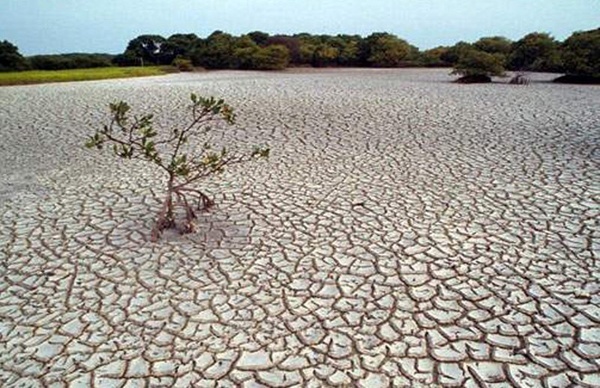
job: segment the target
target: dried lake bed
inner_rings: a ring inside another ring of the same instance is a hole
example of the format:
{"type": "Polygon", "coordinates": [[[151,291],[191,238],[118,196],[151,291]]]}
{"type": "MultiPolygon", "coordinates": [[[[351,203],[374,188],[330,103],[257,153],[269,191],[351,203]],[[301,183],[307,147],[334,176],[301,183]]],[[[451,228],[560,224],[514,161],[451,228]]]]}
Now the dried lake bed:
{"type": "Polygon", "coordinates": [[[529,86],[452,84],[446,70],[302,70],[273,73],[223,71],[134,79],[0,88],[0,386],[126,386],[277,387],[284,386],[393,386],[552,387],[600,386],[600,87],[549,84],[550,75],[537,75],[529,86]],[[137,112],[155,112],[163,125],[183,121],[189,92],[223,97],[237,109],[238,123],[213,137],[213,142],[241,147],[266,143],[272,147],[271,159],[236,167],[200,185],[214,197],[218,206],[201,216],[197,233],[180,237],[170,233],[157,244],[147,241],[162,194],[161,176],[140,162],[119,162],[108,154],[83,149],[85,138],[107,119],[106,104],[116,100],[128,100],[137,112]]]}

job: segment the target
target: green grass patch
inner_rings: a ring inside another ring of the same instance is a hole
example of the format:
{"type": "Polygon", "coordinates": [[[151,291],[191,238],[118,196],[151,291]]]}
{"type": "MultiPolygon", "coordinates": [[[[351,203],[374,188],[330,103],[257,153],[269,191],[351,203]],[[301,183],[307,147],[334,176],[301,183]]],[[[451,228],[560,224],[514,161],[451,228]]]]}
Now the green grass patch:
{"type": "Polygon", "coordinates": [[[105,68],[79,69],[50,71],[37,70],[29,71],[0,73],[0,86],[36,84],[43,83],[80,81],[110,79],[162,75],[167,73],[163,67],[107,67],[105,68]]]}

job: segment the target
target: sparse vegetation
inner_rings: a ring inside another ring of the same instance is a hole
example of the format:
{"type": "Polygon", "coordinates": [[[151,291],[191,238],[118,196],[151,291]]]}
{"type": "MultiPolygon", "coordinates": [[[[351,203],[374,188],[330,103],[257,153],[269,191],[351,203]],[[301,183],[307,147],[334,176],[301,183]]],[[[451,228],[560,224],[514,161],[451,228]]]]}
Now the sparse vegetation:
{"type": "Polygon", "coordinates": [[[151,163],[166,174],[166,194],[151,235],[152,241],[157,241],[164,229],[176,227],[175,206],[180,206],[185,212],[185,221],[179,229],[181,233],[193,232],[196,211],[210,208],[214,203],[205,192],[192,186],[204,178],[222,172],[226,166],[241,163],[257,157],[268,157],[270,148],[256,147],[250,152],[243,154],[236,153],[224,148],[217,150],[206,139],[213,126],[219,123],[233,124],[235,120],[233,109],[221,99],[205,98],[191,94],[191,117],[186,125],[166,130],[160,130],[154,127],[153,114],[148,114],[136,117],[130,117],[130,106],[125,102],[110,103],[111,121],[87,140],[86,147],[100,149],[109,145],[115,155],[123,159],[139,159],[151,163]]]}

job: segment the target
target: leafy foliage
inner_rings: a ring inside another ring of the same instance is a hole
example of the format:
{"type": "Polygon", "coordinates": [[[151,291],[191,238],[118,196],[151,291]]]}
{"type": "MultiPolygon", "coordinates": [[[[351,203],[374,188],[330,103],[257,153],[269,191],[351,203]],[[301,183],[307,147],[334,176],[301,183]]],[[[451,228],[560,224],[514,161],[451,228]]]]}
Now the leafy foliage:
{"type": "Polygon", "coordinates": [[[374,33],[367,37],[364,42],[361,55],[364,62],[374,67],[396,67],[400,66],[405,58],[410,54],[411,48],[407,42],[391,34],[385,33],[374,33]]]}
{"type": "Polygon", "coordinates": [[[41,70],[54,70],[77,69],[93,68],[108,67],[112,65],[113,56],[108,54],[96,54],[74,53],[68,53],[70,54],[47,55],[40,55],[32,56],[27,58],[32,69],[41,70]]]}
{"type": "Polygon", "coordinates": [[[188,59],[186,59],[182,57],[176,57],[172,64],[180,71],[183,72],[189,72],[194,70],[194,67],[192,61],[188,59]]]}
{"type": "Polygon", "coordinates": [[[19,53],[18,47],[14,45],[8,41],[4,40],[5,41],[0,41],[0,72],[5,71],[19,71],[28,69],[28,64],[24,57],[19,53]]]}
{"type": "Polygon", "coordinates": [[[169,53],[165,51],[165,47],[166,39],[159,35],[140,35],[129,42],[123,56],[129,59],[134,58],[139,62],[138,64],[143,66],[148,65],[170,64],[174,58],[169,58],[169,53]]]}
{"type": "MultiPolygon", "coordinates": [[[[202,48],[196,54],[194,58],[194,64],[210,69],[228,69],[235,68],[236,60],[234,53],[236,48],[236,38],[230,34],[219,31],[214,31],[205,41],[202,48]]],[[[248,43],[253,43],[250,38],[248,43]]],[[[240,46],[244,46],[243,41],[240,46]]]]}
{"type": "Polygon", "coordinates": [[[479,79],[483,80],[493,76],[503,76],[505,72],[502,54],[491,54],[474,49],[470,49],[463,52],[454,67],[452,74],[457,74],[474,80],[479,79]]]}
{"type": "Polygon", "coordinates": [[[152,240],[156,241],[164,229],[175,226],[174,205],[178,204],[185,209],[186,221],[181,231],[185,233],[193,231],[193,221],[196,217],[195,209],[205,209],[213,205],[212,200],[203,192],[189,186],[208,176],[222,172],[227,165],[240,163],[256,157],[269,157],[269,148],[255,147],[253,151],[246,155],[233,153],[225,148],[214,150],[214,146],[205,140],[213,125],[222,122],[231,125],[236,121],[233,109],[221,99],[205,98],[191,93],[191,120],[183,128],[174,128],[169,131],[161,131],[154,127],[154,115],[148,114],[132,118],[130,114],[131,107],[123,101],[110,104],[111,122],[104,126],[88,139],[85,147],[101,149],[108,145],[117,157],[124,159],[139,159],[149,162],[165,172],[167,176],[167,193],[152,234],[152,240]],[[197,208],[192,207],[190,199],[197,199],[197,208]]]}
{"type": "Polygon", "coordinates": [[[452,66],[456,65],[461,57],[467,52],[473,50],[473,46],[468,43],[463,41],[459,41],[453,46],[446,48],[440,55],[440,59],[444,62],[452,66]]]}
{"type": "Polygon", "coordinates": [[[561,67],[560,52],[560,43],[546,33],[541,33],[535,32],[526,35],[519,40],[513,43],[509,57],[508,64],[509,69],[513,70],[530,71],[560,71],[561,67]]]}
{"type": "Polygon", "coordinates": [[[425,51],[420,54],[419,64],[426,67],[441,67],[450,66],[450,63],[443,59],[448,54],[449,48],[447,47],[440,46],[425,51]]]}
{"type": "MultiPolygon", "coordinates": [[[[124,52],[113,57],[107,54],[72,54],[36,56],[29,58],[33,68],[47,69],[80,68],[106,66],[108,61],[112,57],[112,64],[119,66],[172,65],[176,59],[179,64],[185,63],[183,71],[191,68],[182,60],[191,61],[192,65],[213,69],[277,70],[292,66],[331,67],[335,66],[390,67],[424,66],[430,67],[455,66],[458,73],[467,71],[469,67],[486,69],[484,78],[498,73],[498,63],[512,71],[544,71],[559,72],[564,70],[570,75],[584,75],[597,74],[598,54],[596,39],[598,30],[575,33],[562,44],[547,34],[535,32],[527,35],[515,42],[501,36],[483,37],[473,43],[460,41],[452,46],[442,46],[423,51],[394,35],[386,32],[377,32],[365,37],[358,35],[314,35],[307,33],[288,35],[273,35],[260,31],[254,31],[245,35],[235,36],[222,31],[215,31],[206,38],[201,38],[192,33],[172,35],[166,39],[159,35],[140,35],[129,42],[124,52]],[[490,55],[473,54],[473,51],[482,53],[490,55]],[[563,60],[567,66],[563,70],[563,60]]],[[[10,69],[27,67],[27,63],[14,58],[14,46],[10,47],[5,42],[0,45],[0,69],[8,70],[2,61],[11,62],[10,69]],[[12,52],[10,60],[2,59],[6,52],[12,52]]],[[[469,73],[482,73],[476,69],[469,73]]]]}
{"type": "Polygon", "coordinates": [[[600,28],[593,30],[576,32],[566,39],[562,48],[562,56],[565,72],[569,75],[581,76],[595,78],[600,78],[600,28]]]}
{"type": "Polygon", "coordinates": [[[485,37],[481,38],[473,44],[474,48],[492,54],[501,54],[506,56],[510,54],[511,50],[511,46],[512,42],[508,39],[504,37],[500,36],[494,36],[492,37],[485,37]]]}

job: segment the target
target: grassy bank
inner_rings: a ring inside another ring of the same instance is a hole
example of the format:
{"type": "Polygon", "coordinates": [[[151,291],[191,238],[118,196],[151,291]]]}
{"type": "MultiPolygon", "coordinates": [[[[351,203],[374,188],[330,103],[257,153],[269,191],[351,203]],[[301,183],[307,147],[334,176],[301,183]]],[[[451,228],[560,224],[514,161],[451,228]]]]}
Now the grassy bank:
{"type": "Polygon", "coordinates": [[[45,83],[95,80],[121,78],[162,75],[167,73],[162,67],[107,67],[105,68],[79,69],[50,71],[29,71],[0,73],[0,86],[15,85],[21,85],[45,83]]]}

